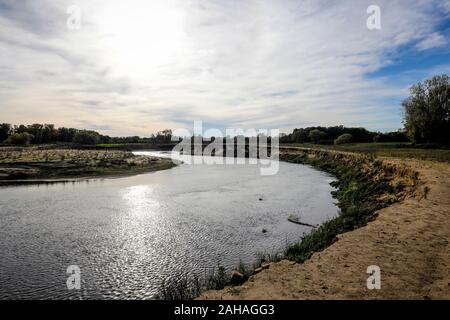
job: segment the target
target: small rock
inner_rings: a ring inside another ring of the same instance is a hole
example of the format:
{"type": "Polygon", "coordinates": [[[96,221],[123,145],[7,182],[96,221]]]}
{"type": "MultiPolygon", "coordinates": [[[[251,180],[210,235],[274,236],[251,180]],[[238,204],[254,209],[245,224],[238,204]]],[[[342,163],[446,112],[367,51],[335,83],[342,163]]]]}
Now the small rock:
{"type": "Polygon", "coordinates": [[[237,271],[233,271],[233,273],[231,275],[230,283],[235,285],[243,283],[244,277],[244,275],[237,271]]]}
{"type": "Polygon", "coordinates": [[[261,268],[264,269],[269,269],[270,265],[270,263],[265,263],[261,265],[261,268]]]}
{"type": "Polygon", "coordinates": [[[253,273],[254,274],[260,273],[263,269],[262,267],[258,267],[260,268],[256,268],[253,273]]]}

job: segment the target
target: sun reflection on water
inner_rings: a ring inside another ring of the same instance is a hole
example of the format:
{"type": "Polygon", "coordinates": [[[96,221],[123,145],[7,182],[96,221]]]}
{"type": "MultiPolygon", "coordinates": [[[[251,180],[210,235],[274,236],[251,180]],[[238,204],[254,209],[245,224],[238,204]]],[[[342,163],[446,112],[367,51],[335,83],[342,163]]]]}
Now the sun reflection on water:
{"type": "Polygon", "coordinates": [[[158,212],[159,207],[160,209],[160,204],[154,194],[154,187],[147,185],[143,185],[141,186],[135,186],[125,189],[122,196],[125,201],[127,205],[127,212],[133,216],[143,216],[158,212]]]}

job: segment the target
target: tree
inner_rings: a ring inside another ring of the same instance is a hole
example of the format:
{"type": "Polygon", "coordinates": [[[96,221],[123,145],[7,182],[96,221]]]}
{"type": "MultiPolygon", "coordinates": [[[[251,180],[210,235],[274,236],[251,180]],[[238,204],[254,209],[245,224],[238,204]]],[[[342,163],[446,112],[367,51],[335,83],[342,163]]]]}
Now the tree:
{"type": "Polygon", "coordinates": [[[76,133],[73,139],[73,142],[78,144],[87,145],[95,145],[99,143],[100,139],[99,133],[92,131],[83,130],[76,133]]]}
{"type": "Polygon", "coordinates": [[[172,130],[170,129],[167,129],[157,132],[156,138],[157,142],[164,143],[166,143],[171,142],[172,134],[172,130]]]}
{"type": "Polygon", "coordinates": [[[33,135],[26,132],[22,132],[24,133],[14,133],[11,135],[10,135],[8,139],[6,139],[5,143],[13,145],[28,145],[34,138],[34,136],[33,135]]]}
{"type": "Polygon", "coordinates": [[[338,145],[343,144],[351,143],[353,140],[353,136],[350,134],[346,133],[341,135],[334,141],[334,144],[338,145]]]}
{"type": "Polygon", "coordinates": [[[56,135],[57,137],[57,141],[64,142],[72,142],[74,137],[78,130],[72,128],[68,128],[62,127],[63,128],[58,128],[57,131],[56,135]]]}
{"type": "Polygon", "coordinates": [[[308,135],[304,129],[300,128],[301,129],[294,129],[292,136],[293,143],[294,142],[299,143],[303,143],[307,141],[308,137],[308,135]]]}
{"type": "Polygon", "coordinates": [[[56,140],[57,132],[53,124],[46,124],[42,127],[41,132],[41,143],[50,143],[55,141],[56,140]]]}
{"type": "Polygon", "coordinates": [[[0,123],[0,142],[2,142],[6,140],[9,136],[11,132],[11,125],[6,123],[2,123],[1,125],[0,123]]]}
{"type": "Polygon", "coordinates": [[[421,83],[420,82],[410,88],[410,97],[403,101],[402,105],[404,109],[404,123],[406,132],[412,141],[416,143],[443,143],[448,144],[450,141],[450,83],[448,74],[447,75],[436,76],[421,83]]]}
{"type": "Polygon", "coordinates": [[[317,144],[318,143],[326,137],[326,133],[317,129],[313,129],[315,130],[310,131],[309,136],[312,142],[317,144]]]}

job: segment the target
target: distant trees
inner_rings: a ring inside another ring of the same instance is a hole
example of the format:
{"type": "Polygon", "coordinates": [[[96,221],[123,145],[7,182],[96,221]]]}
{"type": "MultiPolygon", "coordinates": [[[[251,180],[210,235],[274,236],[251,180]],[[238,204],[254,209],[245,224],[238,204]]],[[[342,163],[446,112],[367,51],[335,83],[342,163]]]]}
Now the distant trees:
{"type": "Polygon", "coordinates": [[[302,129],[294,129],[292,136],[292,142],[300,143],[304,143],[309,140],[309,135],[307,131],[306,130],[301,128],[302,129]]]}
{"type": "Polygon", "coordinates": [[[68,128],[62,127],[57,130],[57,141],[62,142],[67,142],[65,143],[72,142],[78,130],[73,128],[68,128]]]}
{"type": "Polygon", "coordinates": [[[159,131],[156,136],[156,141],[160,142],[165,143],[171,142],[172,134],[172,130],[170,129],[164,129],[166,130],[159,131]]]}
{"type": "Polygon", "coordinates": [[[312,142],[317,144],[318,143],[322,140],[324,140],[326,136],[326,133],[320,130],[316,129],[313,130],[309,132],[309,137],[312,142]]]}
{"type": "Polygon", "coordinates": [[[404,123],[406,131],[410,139],[416,143],[433,143],[450,144],[450,84],[448,75],[440,75],[424,81],[423,83],[420,82],[410,88],[410,97],[403,101],[402,105],[404,109],[404,123]]]}
{"type": "Polygon", "coordinates": [[[34,136],[33,135],[26,132],[22,132],[24,133],[14,133],[8,137],[5,141],[5,143],[13,145],[28,145],[34,138],[34,136]]]}
{"type": "Polygon", "coordinates": [[[0,143],[16,145],[33,144],[68,143],[74,143],[84,145],[107,144],[135,144],[139,143],[160,144],[171,143],[172,133],[172,129],[164,129],[156,134],[152,134],[151,137],[143,138],[138,136],[120,137],[112,137],[104,135],[92,130],[81,130],[73,128],[67,128],[65,127],[57,128],[52,124],[11,125],[3,122],[0,126],[0,143]]]}
{"type": "Polygon", "coordinates": [[[6,140],[9,136],[12,128],[11,129],[11,125],[6,123],[2,123],[1,125],[0,123],[0,142],[2,142],[6,140]]]}
{"type": "Polygon", "coordinates": [[[280,137],[280,143],[309,143],[330,144],[334,144],[334,141],[340,136],[347,133],[353,136],[353,142],[373,142],[374,136],[378,133],[370,132],[364,128],[345,127],[341,125],[342,126],[320,127],[321,126],[316,127],[298,128],[294,129],[292,133],[287,135],[280,137]],[[320,131],[321,133],[316,132],[320,131]],[[310,134],[314,131],[314,133],[310,134]]]}
{"type": "Polygon", "coordinates": [[[27,133],[33,136],[31,143],[36,144],[42,144],[49,143],[55,141],[56,135],[56,131],[53,124],[33,124],[28,126],[22,125],[18,126],[13,129],[14,133],[27,133]]]}
{"type": "Polygon", "coordinates": [[[380,143],[391,142],[408,142],[410,141],[405,131],[400,130],[398,131],[391,132],[385,133],[377,133],[374,137],[374,142],[380,143]]]}
{"type": "Polygon", "coordinates": [[[95,144],[110,137],[102,136],[98,133],[94,131],[88,131],[71,128],[64,128],[64,127],[56,129],[53,124],[39,124],[11,126],[10,124],[0,124],[0,141],[9,144],[18,145],[31,144],[68,143],[95,144]]]}
{"type": "Polygon", "coordinates": [[[346,133],[340,136],[335,140],[334,139],[334,144],[337,145],[345,144],[350,143],[353,141],[353,136],[350,134],[346,133]]]}
{"type": "Polygon", "coordinates": [[[100,141],[100,136],[97,132],[93,131],[81,130],[76,133],[73,138],[73,142],[77,144],[86,145],[95,145],[99,143],[100,141]]]}

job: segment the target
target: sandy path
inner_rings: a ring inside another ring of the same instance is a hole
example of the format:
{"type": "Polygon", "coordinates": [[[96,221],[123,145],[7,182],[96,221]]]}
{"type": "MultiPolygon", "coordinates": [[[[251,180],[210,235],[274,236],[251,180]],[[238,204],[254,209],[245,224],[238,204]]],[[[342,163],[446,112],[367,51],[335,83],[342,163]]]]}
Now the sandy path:
{"type": "Polygon", "coordinates": [[[269,268],[254,276],[242,286],[207,292],[199,299],[450,299],[450,165],[442,163],[407,161],[413,168],[420,172],[420,177],[430,189],[426,199],[411,198],[379,211],[379,216],[367,226],[340,236],[338,241],[322,252],[314,254],[311,259],[302,264],[285,261],[273,264],[269,268]],[[378,265],[381,269],[381,290],[368,290],[366,284],[368,275],[366,271],[369,265],[378,265]]]}

